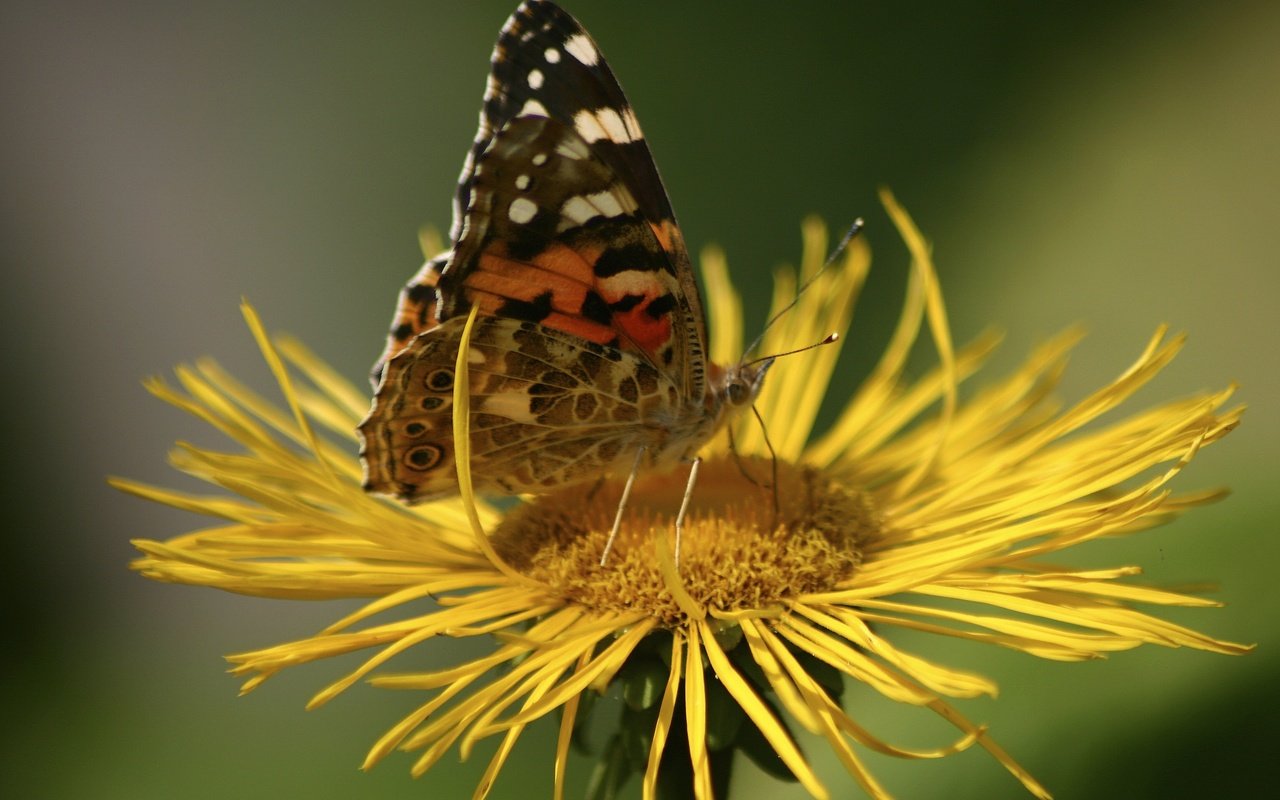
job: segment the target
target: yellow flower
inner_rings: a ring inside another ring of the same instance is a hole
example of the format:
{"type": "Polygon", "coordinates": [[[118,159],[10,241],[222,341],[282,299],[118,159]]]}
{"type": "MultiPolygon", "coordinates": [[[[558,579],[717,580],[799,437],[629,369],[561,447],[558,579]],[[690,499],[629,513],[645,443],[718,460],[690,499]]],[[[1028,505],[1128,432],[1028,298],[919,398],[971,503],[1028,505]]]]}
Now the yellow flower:
{"type": "MultiPolygon", "coordinates": [[[[528,499],[505,513],[472,495],[465,445],[458,448],[461,497],[410,508],[363,493],[351,443],[369,400],[291,338],[269,339],[251,308],[245,313],[287,400],[288,412],[257,396],[208,361],[177,371],[184,392],[154,380],[148,389],[220,429],[244,448],[233,454],[179,445],[174,466],[233,493],[201,498],[117,479],[115,485],[136,495],[225,520],[225,524],[162,542],[139,540],[135,569],[150,578],[282,599],[370,598],[364,606],[313,637],[229,657],[247,692],[286,667],[355,651],[371,653],[357,669],[316,694],[309,706],[320,706],[358,682],[425,693],[425,699],[371,748],[366,768],[397,748],[420,753],[412,772],[421,774],[456,745],[463,757],[484,737],[502,737],[475,796],[485,796],[525,726],[553,712],[560,713],[553,786],[561,797],[571,740],[598,694],[620,685],[623,719],[601,758],[597,779],[613,786],[641,772],[644,796],[712,796],[726,787],[727,765],[738,750],[820,798],[830,794],[790,733],[792,724],[825,739],[849,773],[873,796],[888,795],[863,764],[864,750],[922,759],[982,746],[1035,796],[1048,792],[950,700],[996,693],[993,681],[912,655],[893,642],[901,629],[990,643],[1056,661],[1085,660],[1148,643],[1234,654],[1248,650],[1143,613],[1136,605],[1214,606],[1212,601],[1133,583],[1138,567],[1080,570],[1042,560],[1080,542],[1147,529],[1215,495],[1172,495],[1166,486],[1197,452],[1235,427],[1242,409],[1224,409],[1231,390],[1169,402],[1116,421],[1093,424],[1166,366],[1183,343],[1159,330],[1125,373],[1069,409],[1056,405],[1051,392],[1080,333],[1071,330],[1039,346],[1015,372],[959,400],[958,385],[973,375],[998,341],[990,334],[954,351],[928,249],[905,213],[886,195],[885,202],[914,256],[902,317],[881,360],[827,430],[815,436],[815,422],[840,350],[838,343],[780,359],[758,400],[759,420],[747,414],[725,435],[708,445],[676,567],[670,536],[685,476],[641,475],[607,565],[598,564],[621,494],[620,482],[528,499]],[[864,729],[839,699],[847,679],[942,717],[959,731],[958,740],[925,752],[894,746],[864,729]],[[442,671],[375,675],[396,655],[441,636],[492,641],[490,653],[442,671]],[[917,379],[904,376],[906,358],[926,327],[939,356],[937,367],[917,379]],[[342,438],[341,447],[319,436],[318,428],[342,438]]],[[[759,353],[779,352],[846,330],[870,260],[859,241],[838,264],[819,274],[826,236],[820,223],[808,222],[801,273],[777,275],[774,310],[792,302],[799,279],[814,283],[766,334],[759,353]]],[[[742,349],[741,309],[718,251],[703,255],[714,360],[733,364],[742,349]]],[[[466,445],[467,397],[458,388],[454,439],[466,445]]],[[[465,359],[459,359],[457,387],[467,387],[465,359]]]]}

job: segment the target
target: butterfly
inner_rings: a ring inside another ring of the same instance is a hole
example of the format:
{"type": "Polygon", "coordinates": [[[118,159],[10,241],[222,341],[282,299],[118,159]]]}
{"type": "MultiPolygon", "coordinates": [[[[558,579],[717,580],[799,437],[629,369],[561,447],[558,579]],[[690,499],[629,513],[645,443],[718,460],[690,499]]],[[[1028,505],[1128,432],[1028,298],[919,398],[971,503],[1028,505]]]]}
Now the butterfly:
{"type": "Polygon", "coordinates": [[[703,307],[688,251],[634,112],[595,43],[575,19],[551,2],[531,0],[520,5],[503,27],[493,53],[478,131],[464,164],[455,199],[451,249],[429,260],[402,291],[385,350],[372,372],[376,391],[371,411],[359,427],[366,490],[413,503],[457,494],[452,414],[456,360],[468,314],[478,306],[468,352],[471,470],[476,491],[507,494],[539,493],[637,470],[690,462],[735,409],[750,406],[773,359],[723,367],[709,362],[703,307]]]}

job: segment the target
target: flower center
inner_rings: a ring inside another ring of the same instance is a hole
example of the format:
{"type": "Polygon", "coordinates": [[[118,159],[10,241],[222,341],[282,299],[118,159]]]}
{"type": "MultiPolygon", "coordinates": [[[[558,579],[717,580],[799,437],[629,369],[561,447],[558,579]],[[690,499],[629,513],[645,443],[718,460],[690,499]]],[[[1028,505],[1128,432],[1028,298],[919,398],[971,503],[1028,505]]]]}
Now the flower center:
{"type": "MultiPolygon", "coordinates": [[[[814,469],[779,462],[776,509],[771,461],[719,457],[703,462],[682,531],[678,573],[686,591],[703,606],[720,611],[769,610],[798,595],[831,589],[854,573],[861,559],[861,544],[876,535],[880,523],[867,494],[841,486],[814,469]]],[[[674,550],[674,523],[685,489],[686,471],[676,470],[668,475],[641,475],[635,483],[616,539],[604,567],[599,563],[614,522],[624,482],[613,478],[596,487],[578,486],[541,496],[509,512],[491,539],[496,550],[511,566],[559,591],[565,598],[596,610],[642,611],[675,628],[686,620],[661,575],[654,539],[665,535],[674,550]]]]}

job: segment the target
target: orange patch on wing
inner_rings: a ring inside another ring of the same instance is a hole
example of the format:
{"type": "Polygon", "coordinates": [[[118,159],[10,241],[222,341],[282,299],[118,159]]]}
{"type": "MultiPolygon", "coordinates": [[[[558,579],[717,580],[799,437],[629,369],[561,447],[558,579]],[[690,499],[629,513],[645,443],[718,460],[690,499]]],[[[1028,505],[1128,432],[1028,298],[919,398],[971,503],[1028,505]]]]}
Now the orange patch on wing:
{"type": "Polygon", "coordinates": [[[406,347],[419,334],[440,324],[436,316],[435,292],[428,293],[423,300],[414,300],[411,291],[421,285],[434,289],[438,284],[440,276],[438,264],[429,260],[400,292],[391,329],[382,353],[375,364],[375,374],[390,359],[406,347]],[[400,335],[402,331],[409,331],[404,335],[400,335]]]}
{"type": "Polygon", "coordinates": [[[429,302],[415,302],[409,299],[406,294],[399,305],[392,328],[398,328],[404,325],[408,325],[413,329],[413,334],[405,338],[406,342],[417,334],[435,327],[439,323],[435,316],[436,308],[433,296],[429,302]]]}
{"type": "Polygon", "coordinates": [[[532,258],[533,264],[542,269],[579,282],[588,287],[595,284],[594,265],[603,251],[602,247],[594,245],[574,249],[561,244],[553,244],[532,258]]]}
{"type": "Polygon", "coordinates": [[[578,337],[601,345],[608,344],[617,337],[617,332],[614,328],[597,323],[579,315],[569,315],[558,313],[552,313],[540,324],[578,337]]]}
{"type": "Polygon", "coordinates": [[[676,247],[675,242],[681,239],[679,231],[671,220],[664,219],[659,222],[649,221],[649,224],[657,240],[664,251],[668,253],[676,252],[676,247]]]}
{"type": "Polygon", "coordinates": [[[590,285],[562,272],[523,262],[511,260],[498,255],[486,252],[479,259],[476,270],[466,277],[465,284],[469,289],[512,299],[529,302],[549,291],[552,295],[552,308],[567,313],[576,313],[581,307],[590,285]]]}
{"type": "MultiPolygon", "coordinates": [[[[618,338],[618,332],[615,328],[597,323],[577,314],[567,314],[554,311],[537,324],[572,335],[597,344],[607,344],[618,338]]],[[[482,290],[475,290],[469,295],[469,299],[480,308],[480,313],[487,315],[496,316],[498,311],[510,298],[504,295],[495,294],[482,290]]]]}
{"type": "Polygon", "coordinates": [[[625,312],[616,312],[613,318],[615,327],[619,329],[627,339],[633,342],[651,358],[655,358],[659,350],[670,341],[672,329],[670,314],[662,314],[656,318],[648,313],[649,304],[655,298],[647,298],[644,302],[625,312]]]}
{"type": "Polygon", "coordinates": [[[670,294],[672,290],[657,272],[628,271],[606,279],[598,279],[594,273],[594,264],[605,250],[604,246],[580,244],[576,249],[557,243],[526,260],[511,259],[504,244],[495,243],[479,256],[475,269],[464,279],[469,299],[479,305],[482,313],[496,314],[507,300],[530,302],[551,291],[551,313],[538,323],[600,345],[616,341],[622,348],[638,350],[651,359],[670,341],[673,331],[670,310],[653,316],[650,306],[653,302],[670,294]],[[583,316],[582,309],[588,293],[593,290],[610,306],[629,297],[641,297],[640,302],[624,311],[615,311],[608,326],[583,316]]]}
{"type": "Polygon", "coordinates": [[[612,318],[613,325],[622,335],[624,340],[632,343],[652,360],[656,358],[658,351],[670,341],[672,334],[671,312],[667,310],[653,315],[652,303],[671,294],[670,288],[658,272],[628,271],[601,281],[598,285],[598,290],[605,302],[611,305],[639,296],[640,301],[623,311],[615,311],[612,318]]]}
{"type": "Polygon", "coordinates": [[[522,301],[530,301],[550,290],[552,294],[552,308],[571,315],[579,313],[587,292],[596,287],[597,281],[594,274],[594,264],[605,248],[596,245],[573,248],[560,244],[553,244],[526,260],[512,259],[503,243],[495,242],[479,255],[474,271],[467,275],[464,283],[468,288],[522,301]]]}

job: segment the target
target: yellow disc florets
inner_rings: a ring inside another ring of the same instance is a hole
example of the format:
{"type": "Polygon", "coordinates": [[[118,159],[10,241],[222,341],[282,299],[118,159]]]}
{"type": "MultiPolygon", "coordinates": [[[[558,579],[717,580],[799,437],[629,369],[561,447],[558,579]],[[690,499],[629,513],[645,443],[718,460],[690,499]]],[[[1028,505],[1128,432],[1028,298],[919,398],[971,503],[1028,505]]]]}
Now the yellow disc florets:
{"type": "MultiPolygon", "coordinates": [[[[860,545],[878,532],[878,520],[866,495],[839,485],[812,469],[779,463],[776,508],[771,461],[722,457],[703,463],[684,525],[680,550],[679,577],[689,595],[704,607],[725,612],[777,608],[788,598],[833,588],[853,573],[862,559],[860,545]]],[[[622,490],[622,480],[610,480],[598,486],[577,487],[539,497],[509,513],[492,538],[496,550],[509,564],[585,607],[605,611],[644,612],[671,627],[682,625],[686,617],[664,581],[655,549],[655,537],[674,537],[674,522],[685,488],[684,473],[678,471],[665,475],[643,476],[634,485],[615,544],[603,567],[599,563],[614,522],[622,490]]]]}

